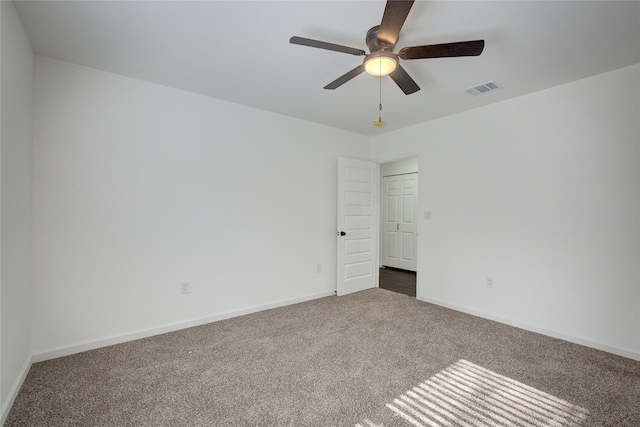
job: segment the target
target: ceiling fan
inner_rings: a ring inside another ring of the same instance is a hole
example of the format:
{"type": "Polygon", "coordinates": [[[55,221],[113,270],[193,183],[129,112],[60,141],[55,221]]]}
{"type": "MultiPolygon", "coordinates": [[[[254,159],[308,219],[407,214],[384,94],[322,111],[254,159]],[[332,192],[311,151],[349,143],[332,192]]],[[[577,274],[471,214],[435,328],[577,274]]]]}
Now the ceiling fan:
{"type": "Polygon", "coordinates": [[[364,50],[306,38],[295,36],[290,38],[290,43],[295,44],[340,52],[365,57],[363,63],[325,86],[324,89],[335,89],[357,76],[365,71],[374,76],[384,76],[389,75],[407,96],[421,89],[399,63],[399,59],[406,60],[448,57],[477,56],[481,54],[484,48],[484,40],[478,40],[408,47],[402,48],[397,54],[393,52],[399,37],[400,32],[414,1],[388,0],[383,15],[381,24],[373,27],[367,32],[365,41],[371,53],[367,54],[364,50]]]}

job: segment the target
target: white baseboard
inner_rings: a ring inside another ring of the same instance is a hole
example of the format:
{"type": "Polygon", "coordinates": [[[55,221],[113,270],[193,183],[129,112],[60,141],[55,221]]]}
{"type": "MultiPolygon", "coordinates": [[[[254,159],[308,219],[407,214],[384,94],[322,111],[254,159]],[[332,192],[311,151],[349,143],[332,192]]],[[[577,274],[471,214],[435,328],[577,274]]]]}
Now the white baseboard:
{"type": "Polygon", "coordinates": [[[33,354],[32,361],[34,363],[74,354],[103,347],[122,343],[188,328],[257,312],[335,295],[335,291],[328,291],[319,293],[252,307],[231,312],[222,313],[217,315],[170,324],[150,329],[137,331],[125,334],[98,339],[75,344],[48,349],[33,354]]]}
{"type": "Polygon", "coordinates": [[[614,347],[604,344],[587,340],[569,335],[541,328],[485,313],[431,298],[417,296],[418,300],[430,303],[457,311],[462,312],[479,317],[533,332],[570,342],[610,353],[635,360],[640,361],[640,353],[614,347]]]}
{"type": "Polygon", "coordinates": [[[31,357],[28,357],[25,361],[19,372],[17,377],[9,391],[7,397],[2,403],[0,410],[0,426],[4,426],[10,410],[29,371],[33,362],[31,357]]]}

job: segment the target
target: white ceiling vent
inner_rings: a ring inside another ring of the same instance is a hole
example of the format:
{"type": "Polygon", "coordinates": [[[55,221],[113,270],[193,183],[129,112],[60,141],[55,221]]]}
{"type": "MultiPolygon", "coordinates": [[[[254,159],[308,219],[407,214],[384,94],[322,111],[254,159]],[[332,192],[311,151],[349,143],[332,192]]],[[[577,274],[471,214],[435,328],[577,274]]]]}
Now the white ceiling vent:
{"type": "Polygon", "coordinates": [[[466,89],[467,90],[464,91],[473,96],[489,92],[500,88],[501,86],[496,83],[497,82],[492,81],[477,86],[466,89]]]}

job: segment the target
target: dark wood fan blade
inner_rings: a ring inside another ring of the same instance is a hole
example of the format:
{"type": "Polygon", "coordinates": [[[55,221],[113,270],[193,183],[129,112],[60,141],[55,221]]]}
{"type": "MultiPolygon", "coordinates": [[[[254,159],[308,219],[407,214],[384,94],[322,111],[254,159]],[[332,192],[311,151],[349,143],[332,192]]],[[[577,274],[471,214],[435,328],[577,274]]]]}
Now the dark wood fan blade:
{"type": "Polygon", "coordinates": [[[406,1],[392,0],[388,0],[385,9],[378,33],[378,43],[390,46],[394,46],[398,40],[399,34],[404,23],[415,0],[406,1]]]}
{"type": "Polygon", "coordinates": [[[326,42],[305,38],[294,36],[290,38],[290,43],[295,44],[317,48],[351,54],[358,56],[363,56],[367,53],[363,50],[349,47],[326,42]]]}
{"type": "Polygon", "coordinates": [[[360,74],[365,71],[364,65],[359,65],[359,66],[348,72],[332,82],[325,86],[324,89],[331,89],[329,90],[335,89],[340,86],[352,79],[360,74]]]}
{"type": "Polygon", "coordinates": [[[444,57],[477,56],[481,54],[484,48],[484,40],[475,40],[473,41],[458,42],[450,43],[429,45],[410,47],[406,47],[400,50],[398,56],[402,59],[406,60],[411,59],[437,58],[444,57]]]}
{"type": "Polygon", "coordinates": [[[420,88],[416,83],[402,67],[398,64],[395,70],[389,75],[405,94],[409,95],[418,91],[420,88]]]}

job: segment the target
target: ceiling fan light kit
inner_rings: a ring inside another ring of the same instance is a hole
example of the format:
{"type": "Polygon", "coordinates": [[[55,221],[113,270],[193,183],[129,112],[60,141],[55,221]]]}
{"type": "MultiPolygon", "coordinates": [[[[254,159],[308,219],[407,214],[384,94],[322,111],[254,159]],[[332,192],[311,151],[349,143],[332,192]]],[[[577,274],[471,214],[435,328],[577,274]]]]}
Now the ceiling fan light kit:
{"type": "Polygon", "coordinates": [[[378,51],[372,53],[365,58],[364,63],[365,71],[371,75],[376,76],[387,76],[395,70],[398,64],[398,60],[397,56],[391,52],[383,51],[378,51]]]}

